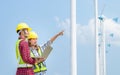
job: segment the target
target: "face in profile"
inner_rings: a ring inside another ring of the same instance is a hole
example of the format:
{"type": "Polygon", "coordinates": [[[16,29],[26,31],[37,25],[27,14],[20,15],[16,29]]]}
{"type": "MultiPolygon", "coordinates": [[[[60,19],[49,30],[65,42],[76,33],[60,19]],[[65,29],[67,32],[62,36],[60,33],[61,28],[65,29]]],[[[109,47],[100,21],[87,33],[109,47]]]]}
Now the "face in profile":
{"type": "Polygon", "coordinates": [[[33,39],[29,39],[29,42],[31,46],[36,46],[37,44],[37,39],[35,38],[31,38],[33,39]]]}

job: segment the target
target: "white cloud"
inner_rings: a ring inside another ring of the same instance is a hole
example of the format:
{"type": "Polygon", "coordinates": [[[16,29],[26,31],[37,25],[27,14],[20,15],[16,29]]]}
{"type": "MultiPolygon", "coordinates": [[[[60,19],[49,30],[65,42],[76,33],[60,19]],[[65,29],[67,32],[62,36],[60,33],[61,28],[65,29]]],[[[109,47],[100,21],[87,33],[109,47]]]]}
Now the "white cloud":
{"type": "Polygon", "coordinates": [[[65,30],[65,36],[66,34],[69,38],[70,34],[70,20],[69,19],[61,20],[57,17],[55,17],[56,22],[57,20],[58,27],[62,29],[63,30],[65,30]]]}
{"type": "Polygon", "coordinates": [[[104,22],[106,33],[106,42],[110,43],[109,42],[112,44],[120,46],[120,24],[119,24],[112,20],[113,19],[106,18],[104,22]],[[112,34],[113,34],[113,37],[109,36],[112,34]]]}
{"type": "MultiPolygon", "coordinates": [[[[77,41],[81,44],[89,44],[94,43],[95,39],[94,36],[95,38],[94,31],[95,33],[94,29],[95,31],[94,25],[95,27],[94,20],[95,19],[90,19],[87,25],[85,25],[77,24],[77,41]]],[[[105,26],[106,38],[106,43],[109,43],[115,45],[120,45],[120,24],[119,24],[114,21],[112,21],[114,20],[106,17],[104,17],[103,25],[105,26]],[[111,35],[113,36],[110,36],[111,35]]],[[[69,37],[70,33],[70,19],[61,20],[57,17],[56,16],[56,20],[58,24],[58,28],[59,27],[63,29],[65,29],[65,32],[69,38],[70,36],[69,37]]]]}

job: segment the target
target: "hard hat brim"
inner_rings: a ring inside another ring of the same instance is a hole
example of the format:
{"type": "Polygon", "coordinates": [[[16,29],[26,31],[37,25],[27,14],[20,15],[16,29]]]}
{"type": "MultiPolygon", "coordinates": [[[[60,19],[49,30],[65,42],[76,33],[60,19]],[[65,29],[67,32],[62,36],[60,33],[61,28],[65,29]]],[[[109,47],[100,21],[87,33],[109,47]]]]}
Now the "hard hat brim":
{"type": "Polygon", "coordinates": [[[32,29],[33,28],[28,28],[28,31],[31,31],[32,29]]]}

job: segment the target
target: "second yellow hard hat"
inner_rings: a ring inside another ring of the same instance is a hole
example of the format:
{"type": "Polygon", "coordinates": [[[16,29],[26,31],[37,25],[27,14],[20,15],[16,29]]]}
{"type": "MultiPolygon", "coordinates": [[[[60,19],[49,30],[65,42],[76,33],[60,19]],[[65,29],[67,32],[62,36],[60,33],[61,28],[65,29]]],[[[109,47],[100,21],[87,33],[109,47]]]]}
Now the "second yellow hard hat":
{"type": "Polygon", "coordinates": [[[28,39],[31,39],[38,38],[37,32],[36,34],[34,31],[30,31],[32,32],[29,32],[28,39]]]}

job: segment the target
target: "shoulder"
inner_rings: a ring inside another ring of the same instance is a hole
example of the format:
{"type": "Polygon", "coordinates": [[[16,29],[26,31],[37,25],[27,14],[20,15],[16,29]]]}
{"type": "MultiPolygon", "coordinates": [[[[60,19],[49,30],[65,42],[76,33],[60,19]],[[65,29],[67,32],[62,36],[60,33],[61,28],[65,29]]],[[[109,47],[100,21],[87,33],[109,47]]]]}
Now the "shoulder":
{"type": "Polygon", "coordinates": [[[21,40],[20,43],[20,45],[28,44],[29,43],[25,40],[21,40]]]}

